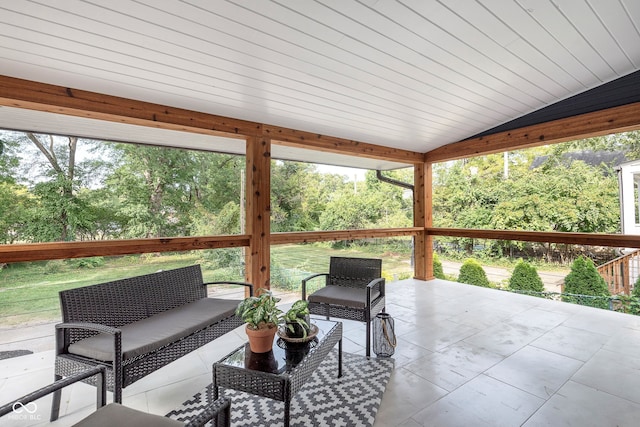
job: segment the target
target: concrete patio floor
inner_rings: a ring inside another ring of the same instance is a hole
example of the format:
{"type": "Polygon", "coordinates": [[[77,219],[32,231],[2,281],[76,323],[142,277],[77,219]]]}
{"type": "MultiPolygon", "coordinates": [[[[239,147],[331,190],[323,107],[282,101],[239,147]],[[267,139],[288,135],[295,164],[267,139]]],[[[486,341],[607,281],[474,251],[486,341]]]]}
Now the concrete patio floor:
{"type": "MultiPolygon", "coordinates": [[[[640,421],[640,317],[439,280],[428,281],[406,280],[387,284],[388,301],[387,310],[395,319],[398,344],[394,357],[395,367],[377,416],[375,426],[637,426],[640,421]]],[[[211,382],[211,364],[245,341],[244,331],[238,329],[139,381],[124,390],[124,403],[128,406],[158,414],[166,414],[211,382]]],[[[0,361],[0,402],[5,402],[52,382],[54,352],[50,350],[0,361]]],[[[77,383],[63,393],[60,419],[50,425],[63,426],[71,425],[95,409],[95,387],[77,383]]],[[[364,324],[347,321],[345,325],[344,352],[364,354],[364,324]]],[[[3,426],[47,425],[50,397],[38,401],[37,411],[26,419],[3,418],[0,422],[3,426]]]]}

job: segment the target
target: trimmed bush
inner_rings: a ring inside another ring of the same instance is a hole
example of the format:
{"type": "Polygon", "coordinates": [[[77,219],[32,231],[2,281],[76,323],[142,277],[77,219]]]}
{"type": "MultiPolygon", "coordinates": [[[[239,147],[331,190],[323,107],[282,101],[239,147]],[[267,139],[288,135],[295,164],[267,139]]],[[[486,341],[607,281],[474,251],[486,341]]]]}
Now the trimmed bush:
{"type": "Polygon", "coordinates": [[[435,252],[433,255],[433,272],[435,277],[439,279],[445,279],[445,277],[442,264],[437,254],[435,252]]]}
{"type": "Polygon", "coordinates": [[[544,285],[535,267],[523,260],[519,260],[516,265],[509,281],[509,289],[525,291],[544,292],[544,285]]]}
{"type": "MultiPolygon", "coordinates": [[[[592,260],[584,257],[580,255],[572,264],[570,273],[565,277],[564,284],[564,293],[600,297],[604,298],[580,299],[582,305],[586,305],[606,309],[610,306],[607,298],[610,294],[606,282],[599,274],[592,260]]],[[[567,296],[562,299],[568,302],[574,302],[575,297],[567,296]]]]}
{"type": "Polygon", "coordinates": [[[640,298],[640,278],[639,276],[635,283],[632,292],[632,296],[638,298],[640,298]]]}
{"type": "Polygon", "coordinates": [[[484,287],[490,287],[489,281],[483,268],[479,262],[473,259],[466,259],[460,269],[460,272],[457,281],[463,283],[484,287]]]}

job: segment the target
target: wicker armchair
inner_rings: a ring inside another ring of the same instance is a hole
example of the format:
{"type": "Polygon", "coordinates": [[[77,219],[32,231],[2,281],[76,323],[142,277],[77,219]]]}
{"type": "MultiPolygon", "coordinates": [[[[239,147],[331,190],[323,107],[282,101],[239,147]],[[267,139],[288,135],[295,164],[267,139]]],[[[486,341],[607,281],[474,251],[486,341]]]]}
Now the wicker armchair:
{"type": "Polygon", "coordinates": [[[157,415],[151,414],[126,407],[116,403],[112,403],[105,406],[107,389],[106,372],[106,366],[97,366],[57,381],[51,384],[0,407],[0,417],[13,413],[17,416],[30,408],[29,404],[51,393],[58,391],[67,386],[77,382],[92,379],[97,386],[97,395],[96,402],[97,410],[74,425],[74,427],[139,426],[172,427],[185,426],[189,427],[204,426],[211,421],[213,426],[220,427],[230,427],[230,400],[222,398],[215,401],[205,410],[191,419],[187,424],[157,415]]]}
{"type": "Polygon", "coordinates": [[[382,259],[331,257],[330,262],[329,273],[321,273],[312,275],[302,280],[302,299],[308,300],[310,313],[330,317],[354,320],[366,323],[366,356],[370,357],[371,341],[371,320],[379,313],[385,311],[385,281],[382,277],[382,259]],[[326,286],[322,287],[307,297],[307,282],[317,277],[326,277],[326,286]]]}

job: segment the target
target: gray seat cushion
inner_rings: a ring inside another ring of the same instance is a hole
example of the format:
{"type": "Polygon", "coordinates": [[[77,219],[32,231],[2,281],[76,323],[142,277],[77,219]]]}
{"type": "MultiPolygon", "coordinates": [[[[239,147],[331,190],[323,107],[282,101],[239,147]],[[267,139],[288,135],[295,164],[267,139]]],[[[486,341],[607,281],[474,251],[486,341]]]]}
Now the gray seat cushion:
{"type": "Polygon", "coordinates": [[[184,426],[184,423],[157,415],[147,413],[126,407],[116,403],[111,403],[99,409],[73,426],[74,427],[106,427],[125,426],[148,427],[173,427],[184,426]]]}
{"type": "MultiPolygon", "coordinates": [[[[155,315],[150,317],[121,327],[123,359],[127,360],[151,352],[220,321],[234,314],[239,301],[210,298],[203,298],[193,302],[155,315]]],[[[68,351],[70,353],[103,361],[114,361],[114,343],[113,336],[109,334],[99,334],[70,345],[68,351]]]]}
{"type": "MultiPolygon", "coordinates": [[[[307,298],[310,303],[320,303],[338,305],[359,308],[365,308],[366,304],[366,288],[358,288],[330,285],[317,290],[307,298]]],[[[381,294],[377,290],[372,292],[371,299],[373,301],[381,294]]]]}

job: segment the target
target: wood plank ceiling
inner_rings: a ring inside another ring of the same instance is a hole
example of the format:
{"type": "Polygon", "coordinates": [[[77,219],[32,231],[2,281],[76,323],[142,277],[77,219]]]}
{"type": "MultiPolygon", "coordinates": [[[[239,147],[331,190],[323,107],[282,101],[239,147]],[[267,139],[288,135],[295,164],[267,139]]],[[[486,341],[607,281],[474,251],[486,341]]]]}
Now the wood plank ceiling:
{"type": "MultiPolygon", "coordinates": [[[[0,74],[242,119],[419,152],[425,152],[474,135],[640,69],[640,1],[636,0],[257,0],[112,0],[105,2],[94,0],[0,0],[0,74]]],[[[0,127],[22,128],[10,108],[0,108],[0,127]]],[[[109,122],[85,127],[107,134],[109,122]]],[[[131,139],[143,140],[142,132],[126,130],[131,139]]],[[[45,117],[36,119],[43,131],[50,125],[45,117]]],[[[345,164],[335,159],[325,163],[345,164]]]]}

